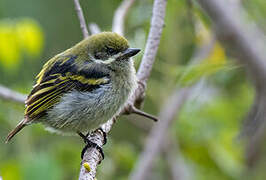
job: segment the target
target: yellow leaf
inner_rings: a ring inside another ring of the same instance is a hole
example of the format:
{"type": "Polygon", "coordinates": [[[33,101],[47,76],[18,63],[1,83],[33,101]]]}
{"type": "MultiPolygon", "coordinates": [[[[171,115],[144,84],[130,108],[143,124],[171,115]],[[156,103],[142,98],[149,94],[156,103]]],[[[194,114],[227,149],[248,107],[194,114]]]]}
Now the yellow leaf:
{"type": "Polygon", "coordinates": [[[40,27],[37,22],[31,19],[27,18],[25,18],[18,22],[16,27],[18,39],[21,46],[25,51],[27,53],[32,56],[37,56],[41,53],[43,45],[43,33],[40,27]]]}
{"type": "Polygon", "coordinates": [[[223,48],[219,43],[215,43],[213,50],[211,52],[206,60],[208,63],[215,64],[225,64],[226,62],[226,57],[225,52],[223,48]]]}
{"type": "Polygon", "coordinates": [[[20,49],[18,44],[17,39],[15,35],[15,30],[14,25],[11,21],[7,20],[3,20],[5,21],[0,22],[0,61],[5,67],[9,68],[13,67],[17,65],[19,60],[20,60],[20,49]]]}

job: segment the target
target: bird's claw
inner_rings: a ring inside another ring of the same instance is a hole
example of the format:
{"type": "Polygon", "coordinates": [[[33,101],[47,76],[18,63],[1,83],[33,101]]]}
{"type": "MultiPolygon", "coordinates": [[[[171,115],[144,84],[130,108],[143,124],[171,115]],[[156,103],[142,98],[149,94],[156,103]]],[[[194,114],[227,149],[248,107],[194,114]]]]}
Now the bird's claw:
{"type": "MultiPolygon", "coordinates": [[[[95,143],[91,141],[88,139],[86,141],[86,145],[83,149],[81,153],[81,159],[83,159],[83,157],[87,149],[91,147],[92,148],[96,148],[98,150],[102,157],[102,161],[104,158],[104,154],[102,148],[95,143]]],[[[99,165],[101,162],[100,160],[99,165]]]]}
{"type": "Polygon", "coordinates": [[[107,142],[107,135],[105,131],[100,127],[101,128],[96,129],[102,133],[104,139],[103,140],[103,144],[104,146],[107,142]]]}

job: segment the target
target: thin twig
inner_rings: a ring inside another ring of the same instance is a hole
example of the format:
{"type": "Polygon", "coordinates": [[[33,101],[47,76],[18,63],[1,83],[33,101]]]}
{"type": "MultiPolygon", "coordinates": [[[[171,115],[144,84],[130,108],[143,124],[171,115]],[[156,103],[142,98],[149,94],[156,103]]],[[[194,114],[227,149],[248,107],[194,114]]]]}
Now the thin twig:
{"type": "Polygon", "coordinates": [[[83,34],[83,38],[87,38],[89,35],[86,24],[82,9],[80,5],[79,0],[74,0],[75,8],[76,9],[80,24],[81,29],[83,34]]]}
{"type": "Polygon", "coordinates": [[[115,12],[113,20],[112,29],[112,31],[117,33],[121,35],[124,35],[124,29],[125,19],[128,13],[130,8],[133,4],[136,1],[134,0],[123,0],[122,2],[115,12]]]}
{"type": "Polygon", "coordinates": [[[132,109],[131,113],[140,115],[141,116],[145,117],[152,120],[157,122],[158,120],[158,118],[152,115],[138,109],[133,106],[132,105],[132,109]]]}
{"type": "MultiPolygon", "coordinates": [[[[153,7],[153,13],[152,17],[150,30],[144,55],[142,59],[142,64],[139,70],[140,71],[137,75],[140,80],[139,86],[138,87],[134,94],[129,100],[126,107],[133,105],[137,100],[142,99],[146,87],[142,85],[147,83],[146,82],[151,72],[152,68],[151,66],[154,62],[157,51],[159,44],[164,23],[165,12],[166,4],[166,0],[155,0],[153,7]],[[145,67],[147,69],[145,72],[145,67]]],[[[83,157],[82,164],[80,171],[79,180],[94,180],[96,173],[96,169],[98,164],[101,160],[101,156],[96,148],[88,148],[83,157]],[[89,163],[91,171],[89,173],[83,165],[85,162],[89,163]]],[[[90,135],[95,138],[89,140],[95,143],[102,147],[104,139],[101,133],[94,133],[90,135]]],[[[101,126],[104,132],[108,133],[111,129],[114,122],[116,118],[112,118],[114,119],[108,121],[108,122],[101,126]]],[[[121,113],[127,111],[126,109],[122,109],[121,113]]]]}
{"type": "Polygon", "coordinates": [[[129,105],[125,107],[123,112],[119,113],[122,115],[123,114],[128,114],[126,115],[131,114],[136,114],[147,118],[156,122],[158,121],[158,118],[150,114],[145,112],[138,109],[134,106],[133,105],[129,105]]]}
{"type": "Polygon", "coordinates": [[[23,105],[25,101],[27,96],[20,93],[16,92],[12,90],[10,90],[10,89],[0,85],[0,97],[4,99],[14,101],[19,103],[23,103],[23,105]]]}

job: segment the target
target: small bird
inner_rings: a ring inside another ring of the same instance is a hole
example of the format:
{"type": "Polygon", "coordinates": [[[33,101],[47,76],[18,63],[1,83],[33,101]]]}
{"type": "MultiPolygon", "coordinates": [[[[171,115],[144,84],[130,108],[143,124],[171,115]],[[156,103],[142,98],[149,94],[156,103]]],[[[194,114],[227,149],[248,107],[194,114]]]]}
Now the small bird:
{"type": "Polygon", "coordinates": [[[25,101],[26,107],[23,120],[7,135],[6,143],[23,128],[31,124],[38,123],[42,123],[49,130],[61,133],[77,133],[84,138],[83,132],[90,132],[100,127],[100,125],[117,115],[137,86],[137,79],[133,61],[131,57],[137,54],[141,50],[136,48],[129,48],[128,42],[124,37],[112,32],[105,32],[93,35],[83,40],[71,48],[51,58],[44,66],[36,78],[36,82],[31,92],[25,101]]]}

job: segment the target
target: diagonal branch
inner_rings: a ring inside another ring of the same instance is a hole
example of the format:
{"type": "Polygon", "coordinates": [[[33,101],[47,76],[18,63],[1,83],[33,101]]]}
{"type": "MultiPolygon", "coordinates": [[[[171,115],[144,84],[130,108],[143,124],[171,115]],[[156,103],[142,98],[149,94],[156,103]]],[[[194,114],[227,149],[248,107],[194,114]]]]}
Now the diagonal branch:
{"type": "Polygon", "coordinates": [[[157,52],[159,45],[164,25],[165,12],[166,6],[166,0],[154,0],[153,10],[152,12],[153,14],[151,20],[151,25],[147,41],[145,48],[144,54],[142,58],[140,66],[138,70],[137,75],[139,81],[139,85],[135,92],[129,101],[130,102],[127,106],[136,104],[137,106],[141,106],[140,105],[144,99],[147,81],[149,77],[152,70],[153,63],[154,63],[157,52]]]}
{"type": "Polygon", "coordinates": [[[84,38],[87,38],[89,35],[86,24],[82,9],[80,5],[79,0],[74,0],[75,8],[77,12],[78,17],[80,22],[80,25],[83,35],[84,38]]]}
{"type": "Polygon", "coordinates": [[[245,64],[253,76],[254,76],[255,80],[261,82],[266,80],[266,63],[265,59],[266,39],[263,33],[253,24],[245,19],[243,15],[246,15],[241,8],[231,5],[228,0],[219,1],[221,0],[198,0],[198,2],[209,16],[211,18],[214,25],[217,37],[229,47],[233,47],[235,53],[234,55],[238,56],[240,61],[245,64]]]}
{"type": "MultiPolygon", "coordinates": [[[[148,138],[143,151],[140,156],[138,161],[135,166],[131,174],[130,179],[133,180],[143,180],[147,179],[147,175],[148,175],[153,165],[154,160],[162,150],[162,148],[168,133],[167,133],[170,126],[175,119],[178,115],[183,105],[189,97],[195,85],[181,88],[177,88],[172,95],[168,98],[159,115],[160,122],[156,123],[149,134],[148,138]]],[[[191,63],[195,63],[207,57],[212,49],[215,43],[215,37],[213,37],[210,42],[206,45],[200,48],[196,51],[194,56],[191,60],[191,63]]]]}
{"type": "Polygon", "coordinates": [[[134,0],[124,0],[120,5],[115,12],[113,19],[112,27],[112,31],[117,33],[121,35],[124,35],[124,29],[125,19],[128,13],[130,8],[133,4],[136,1],[134,0]]]}
{"type": "Polygon", "coordinates": [[[168,133],[168,135],[164,141],[165,141],[165,145],[163,145],[163,158],[165,158],[167,162],[168,168],[170,170],[168,170],[171,175],[171,179],[174,180],[186,180],[191,179],[189,175],[189,169],[185,162],[181,152],[180,151],[177,140],[170,137],[170,133],[168,133]]]}
{"type": "Polygon", "coordinates": [[[157,52],[159,45],[162,32],[164,25],[165,12],[166,4],[166,0],[155,0],[154,2],[153,11],[153,15],[151,19],[151,25],[150,30],[147,41],[144,53],[137,75],[139,79],[140,82],[145,86],[150,75],[152,68],[157,52]]]}
{"type": "Polygon", "coordinates": [[[133,106],[131,108],[131,113],[140,115],[144,117],[148,118],[156,122],[158,121],[158,118],[152,115],[140,110],[133,106]]]}
{"type": "Polygon", "coordinates": [[[258,151],[260,148],[260,143],[264,141],[266,134],[265,135],[266,121],[266,84],[265,86],[266,78],[266,63],[265,58],[266,40],[265,36],[256,25],[248,20],[247,15],[239,4],[232,5],[228,0],[198,0],[198,2],[210,18],[215,27],[217,37],[226,45],[228,50],[233,50],[234,55],[237,57],[240,63],[245,64],[250,76],[253,78],[256,91],[256,97],[252,108],[246,120],[242,134],[249,138],[249,143],[247,151],[247,156],[248,164],[251,165],[258,159],[258,151]]]}
{"type": "Polygon", "coordinates": [[[20,93],[16,92],[5,87],[0,85],[0,97],[4,99],[14,101],[19,103],[23,103],[24,105],[24,101],[26,100],[26,95],[24,95],[20,93]]]}
{"type": "Polygon", "coordinates": [[[143,180],[147,179],[147,175],[150,171],[153,163],[152,163],[156,156],[160,152],[163,142],[166,134],[167,136],[167,131],[176,114],[178,114],[182,106],[188,97],[191,90],[191,88],[187,87],[189,88],[182,88],[177,91],[169,98],[159,116],[162,120],[157,123],[152,129],[150,133],[147,141],[145,144],[145,148],[141,155],[140,154],[139,160],[132,172],[130,178],[132,180],[143,180]]]}

